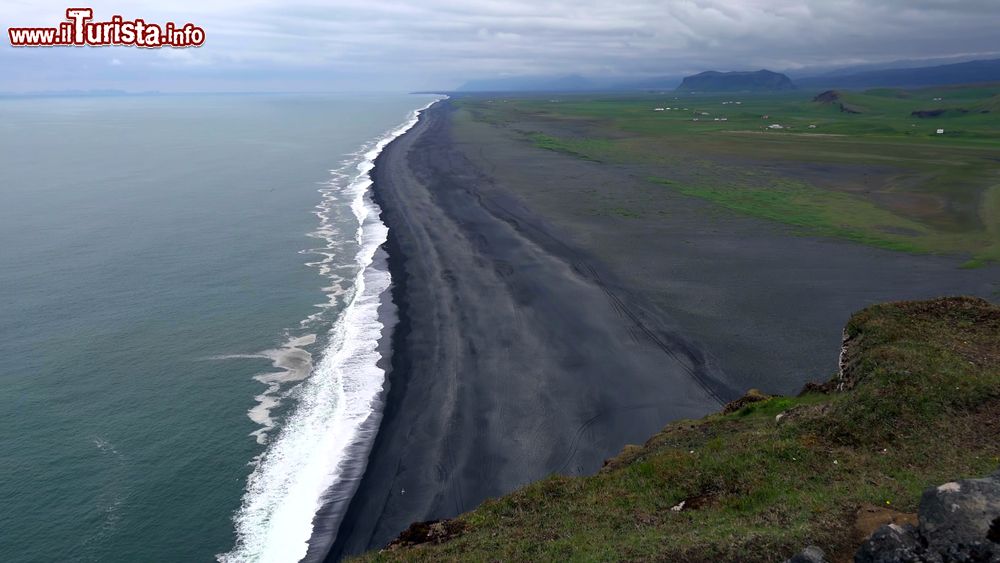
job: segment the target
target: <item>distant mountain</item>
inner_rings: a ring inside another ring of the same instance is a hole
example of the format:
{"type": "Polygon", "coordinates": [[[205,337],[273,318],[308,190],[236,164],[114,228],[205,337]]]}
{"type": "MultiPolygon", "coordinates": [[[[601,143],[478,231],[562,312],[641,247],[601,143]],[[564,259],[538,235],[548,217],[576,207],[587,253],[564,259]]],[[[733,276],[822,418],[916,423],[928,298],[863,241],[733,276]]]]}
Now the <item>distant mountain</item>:
{"type": "Polygon", "coordinates": [[[982,55],[978,56],[961,55],[955,56],[915,59],[903,59],[873,63],[860,63],[841,66],[819,65],[790,70],[782,70],[797,84],[801,78],[831,77],[839,77],[875,71],[918,68],[940,66],[961,63],[984,59],[982,55]]]}
{"type": "Polygon", "coordinates": [[[468,81],[456,90],[464,92],[580,92],[646,90],[674,90],[681,81],[680,76],[663,76],[647,78],[591,78],[574,75],[556,77],[550,76],[522,76],[468,81]]]}
{"type": "Polygon", "coordinates": [[[684,78],[677,90],[694,91],[721,92],[746,91],[767,91],[792,90],[796,87],[786,75],[766,70],[760,70],[753,72],[726,72],[708,71],[684,78]]]}
{"type": "Polygon", "coordinates": [[[647,78],[594,78],[577,75],[553,76],[523,76],[468,81],[455,91],[474,92],[570,92],[667,90],[675,88],[688,91],[775,91],[805,88],[819,90],[838,89],[864,89],[878,87],[917,87],[1000,81],[1000,59],[993,59],[912,68],[913,61],[899,61],[905,68],[876,68],[872,65],[827,72],[823,74],[801,77],[797,72],[794,82],[785,74],[764,70],[753,72],[722,72],[710,71],[683,78],[667,76],[647,78]]]}
{"type": "Polygon", "coordinates": [[[870,71],[838,76],[829,75],[800,78],[796,82],[801,88],[837,88],[856,89],[880,87],[919,87],[984,82],[1000,81],[1000,59],[993,59],[917,68],[901,68],[870,71]]]}
{"type": "Polygon", "coordinates": [[[682,81],[682,77],[678,76],[661,76],[652,78],[628,80],[620,82],[615,85],[616,90],[675,90],[682,81]]]}
{"type": "Polygon", "coordinates": [[[561,77],[541,76],[526,76],[491,79],[475,80],[467,82],[459,87],[456,91],[479,92],[548,91],[552,92],[557,91],[565,92],[574,91],[591,91],[601,89],[602,85],[598,82],[578,75],[570,75],[561,77]]]}

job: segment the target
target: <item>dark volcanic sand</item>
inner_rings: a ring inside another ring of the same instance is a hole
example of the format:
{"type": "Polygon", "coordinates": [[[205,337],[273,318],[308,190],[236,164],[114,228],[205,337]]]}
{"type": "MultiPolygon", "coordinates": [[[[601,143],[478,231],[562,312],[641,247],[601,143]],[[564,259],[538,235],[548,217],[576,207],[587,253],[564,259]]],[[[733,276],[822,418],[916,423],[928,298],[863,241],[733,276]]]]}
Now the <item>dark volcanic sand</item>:
{"type": "Polygon", "coordinates": [[[524,484],[553,473],[590,474],[625,444],[644,441],[671,419],[700,416],[719,407],[719,397],[733,394],[696,345],[686,341],[659,317],[648,315],[641,300],[604,282],[611,275],[584,254],[562,243],[543,221],[497,187],[457,151],[451,140],[447,103],[426,111],[415,128],[388,146],[377,160],[373,176],[385,223],[390,227],[389,253],[399,314],[387,406],[365,476],[350,506],[329,558],[381,547],[414,521],[453,516],[524,484]]]}
{"type": "Polygon", "coordinates": [[[641,443],[672,419],[704,415],[751,386],[778,393],[795,393],[806,381],[826,379],[835,370],[842,327],[851,313],[874,302],[955,294],[975,294],[996,300],[998,268],[959,270],[960,259],[908,255],[830,240],[797,236],[779,225],[735,215],[644,180],[656,170],[596,163],[533,147],[513,130],[534,123],[497,127],[457,117],[446,101],[429,110],[411,131],[387,147],[375,164],[375,192],[390,230],[388,247],[399,314],[385,415],[364,477],[327,560],[385,545],[412,522],[452,516],[550,473],[587,474],[627,443],[641,443]],[[607,212],[618,207],[640,212],[623,216],[607,212]]]}
{"type": "MultiPolygon", "coordinates": [[[[561,153],[537,149],[516,131],[541,130],[556,137],[601,136],[602,132],[581,122],[552,120],[506,123],[503,127],[472,121],[459,112],[453,116],[455,146],[502,187],[552,224],[567,242],[593,255],[628,285],[628,290],[646,299],[648,313],[670,318],[684,336],[698,343],[740,391],[756,387],[771,393],[795,394],[806,381],[823,381],[835,373],[843,328],[852,313],[876,302],[971,294],[995,301],[1000,294],[1000,265],[972,270],[958,268],[968,257],[926,256],[895,252],[837,240],[799,235],[783,225],[736,214],[705,201],[683,195],[647,179],[651,176],[676,177],[685,174],[683,158],[661,165],[595,163],[561,153]]],[[[826,164],[822,166],[826,184],[856,181],[859,172],[849,166],[826,164]]],[[[743,155],[731,155],[732,161],[750,166],[794,166],[808,173],[808,165],[795,162],[752,161],[743,155]]],[[[675,151],[693,158],[683,145],[675,151]]]]}

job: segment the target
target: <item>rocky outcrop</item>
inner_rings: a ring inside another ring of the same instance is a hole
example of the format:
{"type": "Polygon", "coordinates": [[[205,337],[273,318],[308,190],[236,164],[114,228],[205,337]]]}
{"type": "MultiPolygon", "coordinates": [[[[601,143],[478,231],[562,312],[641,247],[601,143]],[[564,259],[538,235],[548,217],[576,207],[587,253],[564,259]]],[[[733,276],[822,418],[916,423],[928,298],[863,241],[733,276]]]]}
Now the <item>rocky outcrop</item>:
{"type": "Polygon", "coordinates": [[[862,356],[863,346],[863,334],[859,333],[853,333],[846,328],[842,334],[842,345],[838,362],[839,366],[838,370],[837,377],[832,380],[835,384],[835,391],[842,392],[852,389],[856,386],[860,379],[861,375],[856,368],[862,356]]]}
{"type": "Polygon", "coordinates": [[[829,90],[821,93],[813,98],[813,102],[826,105],[835,105],[839,108],[841,112],[853,114],[858,114],[863,113],[859,107],[851,105],[843,101],[842,95],[839,91],[833,90],[829,90]]]}
{"type": "Polygon", "coordinates": [[[865,541],[855,555],[855,563],[904,563],[917,562],[940,563],[1000,563],[1000,470],[989,477],[951,482],[926,490],[921,498],[919,510],[919,522],[918,526],[891,524],[881,527],[865,541]]]}
{"type": "Polygon", "coordinates": [[[841,96],[840,92],[833,90],[827,90],[817,95],[813,98],[813,102],[828,104],[839,103],[841,96]]]}

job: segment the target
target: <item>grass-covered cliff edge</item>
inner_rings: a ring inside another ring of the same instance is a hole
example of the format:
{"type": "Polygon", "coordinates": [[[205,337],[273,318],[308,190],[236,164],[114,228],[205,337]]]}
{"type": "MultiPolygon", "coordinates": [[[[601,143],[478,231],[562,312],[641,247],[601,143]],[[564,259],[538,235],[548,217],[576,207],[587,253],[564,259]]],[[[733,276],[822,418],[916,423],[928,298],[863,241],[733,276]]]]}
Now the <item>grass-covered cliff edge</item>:
{"type": "Polygon", "coordinates": [[[915,510],[923,489],[952,479],[989,473],[1000,465],[1000,307],[975,298],[944,298],[936,300],[875,305],[854,315],[846,327],[840,372],[824,385],[811,386],[799,397],[771,397],[730,405],[724,413],[672,423],[641,446],[628,446],[596,475],[579,478],[553,476],[483,505],[450,521],[410,528],[392,548],[365,556],[371,561],[410,560],[516,561],[563,560],[782,561],[808,544],[820,545],[834,561],[849,560],[866,533],[890,519],[906,520],[915,510]]]}

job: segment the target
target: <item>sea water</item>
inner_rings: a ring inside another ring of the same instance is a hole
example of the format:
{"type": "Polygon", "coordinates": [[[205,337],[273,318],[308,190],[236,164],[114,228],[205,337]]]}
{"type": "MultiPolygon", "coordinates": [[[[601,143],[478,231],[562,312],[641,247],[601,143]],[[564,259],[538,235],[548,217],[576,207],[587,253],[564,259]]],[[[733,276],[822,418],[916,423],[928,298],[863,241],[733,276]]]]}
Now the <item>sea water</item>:
{"type": "Polygon", "coordinates": [[[434,100],[428,96],[339,94],[0,98],[0,369],[0,561],[295,561],[306,553],[314,514],[353,456],[360,455],[358,431],[377,414],[384,375],[377,365],[389,276],[376,255],[387,233],[370,198],[367,173],[378,150],[413,123],[416,110],[434,100]]]}

